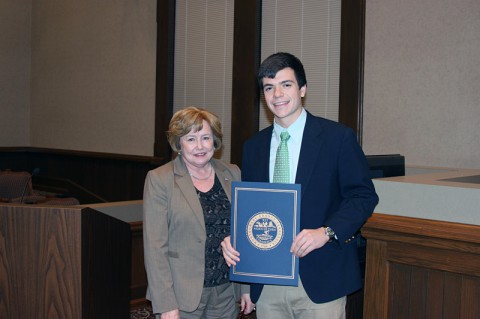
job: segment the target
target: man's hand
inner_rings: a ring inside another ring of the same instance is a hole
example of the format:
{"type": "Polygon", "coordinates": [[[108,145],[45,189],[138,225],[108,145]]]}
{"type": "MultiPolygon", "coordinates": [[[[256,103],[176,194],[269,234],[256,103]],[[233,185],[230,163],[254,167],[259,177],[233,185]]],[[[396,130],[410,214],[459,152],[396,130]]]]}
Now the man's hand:
{"type": "Polygon", "coordinates": [[[305,229],[300,232],[295,238],[290,249],[291,253],[298,257],[304,257],[312,251],[322,247],[329,241],[329,237],[325,233],[325,229],[326,228],[322,227],[317,229],[305,229]]]}
{"type": "Polygon", "coordinates": [[[240,261],[240,253],[233,248],[230,241],[230,236],[226,236],[228,237],[225,237],[221,244],[223,256],[228,266],[230,267],[240,261]]]}
{"type": "Polygon", "coordinates": [[[180,309],[175,309],[170,311],[162,313],[160,317],[162,319],[180,319],[179,310],[180,309]]]}
{"type": "Polygon", "coordinates": [[[251,300],[249,292],[244,294],[242,294],[241,298],[240,311],[244,313],[245,314],[249,314],[255,309],[255,305],[251,300]]]}

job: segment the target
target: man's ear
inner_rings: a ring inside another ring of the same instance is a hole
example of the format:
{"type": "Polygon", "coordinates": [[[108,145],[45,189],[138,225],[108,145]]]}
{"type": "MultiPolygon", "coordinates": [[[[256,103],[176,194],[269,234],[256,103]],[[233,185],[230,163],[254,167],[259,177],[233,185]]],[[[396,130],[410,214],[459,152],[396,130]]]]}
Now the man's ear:
{"type": "Polygon", "coordinates": [[[306,84],[300,88],[300,92],[301,98],[304,98],[306,94],[307,86],[306,84]]]}

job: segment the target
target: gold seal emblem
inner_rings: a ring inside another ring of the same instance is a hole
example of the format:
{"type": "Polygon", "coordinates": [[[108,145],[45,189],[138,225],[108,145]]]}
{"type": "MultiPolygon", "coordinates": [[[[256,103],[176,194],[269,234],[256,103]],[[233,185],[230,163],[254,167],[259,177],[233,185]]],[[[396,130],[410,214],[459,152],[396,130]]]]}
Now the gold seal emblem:
{"type": "Polygon", "coordinates": [[[270,250],[274,248],[279,245],[283,238],[284,233],[284,229],[282,224],[279,218],[273,214],[269,212],[259,212],[251,217],[248,222],[246,229],[247,237],[252,245],[258,249],[265,250],[270,250]]]}

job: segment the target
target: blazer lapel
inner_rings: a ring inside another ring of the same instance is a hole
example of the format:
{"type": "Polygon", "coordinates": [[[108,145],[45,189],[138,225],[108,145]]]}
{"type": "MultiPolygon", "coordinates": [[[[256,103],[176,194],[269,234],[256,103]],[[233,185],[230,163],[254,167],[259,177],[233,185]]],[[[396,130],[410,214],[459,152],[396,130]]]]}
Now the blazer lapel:
{"type": "Polygon", "coordinates": [[[314,120],[313,116],[309,113],[307,113],[307,119],[304,130],[301,148],[297,170],[296,180],[295,182],[302,185],[302,189],[306,187],[310,181],[310,178],[315,167],[318,162],[318,157],[321,156],[321,149],[323,145],[323,142],[321,138],[322,132],[322,128],[320,124],[314,120]]]}
{"type": "Polygon", "coordinates": [[[174,160],[174,175],[175,181],[183,194],[185,199],[191,208],[193,213],[199,222],[203,229],[205,229],[204,214],[194,186],[190,176],[187,169],[180,156],[176,156],[178,157],[174,160]]]}
{"type": "Polygon", "coordinates": [[[212,159],[212,164],[215,170],[215,172],[227,196],[230,201],[231,201],[231,183],[233,179],[232,175],[226,166],[224,166],[221,162],[214,159],[212,159]]]}
{"type": "Polygon", "coordinates": [[[256,171],[257,176],[255,181],[265,182],[269,182],[270,178],[269,179],[270,161],[270,148],[273,131],[273,124],[263,131],[261,137],[259,141],[260,145],[256,150],[258,153],[259,162],[252,164],[258,167],[256,171]]]}

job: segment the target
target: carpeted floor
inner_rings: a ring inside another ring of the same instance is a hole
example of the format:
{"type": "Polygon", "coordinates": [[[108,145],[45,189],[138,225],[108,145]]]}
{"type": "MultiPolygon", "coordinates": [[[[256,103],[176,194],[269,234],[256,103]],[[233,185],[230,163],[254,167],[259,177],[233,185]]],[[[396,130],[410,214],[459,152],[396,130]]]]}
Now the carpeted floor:
{"type": "MultiPolygon", "coordinates": [[[[131,310],[130,315],[130,319],[155,319],[155,315],[153,315],[151,306],[144,306],[146,307],[141,307],[131,310]]],[[[249,315],[243,316],[242,319],[256,319],[256,315],[255,312],[254,312],[249,315]]]]}
{"type": "Polygon", "coordinates": [[[130,319],[155,319],[155,317],[152,312],[152,308],[148,306],[144,307],[142,307],[134,309],[130,311],[130,319]]]}

